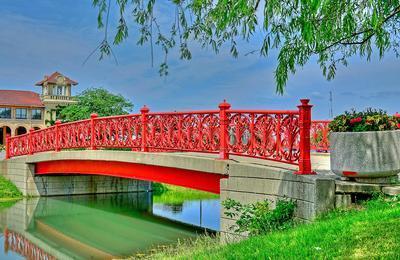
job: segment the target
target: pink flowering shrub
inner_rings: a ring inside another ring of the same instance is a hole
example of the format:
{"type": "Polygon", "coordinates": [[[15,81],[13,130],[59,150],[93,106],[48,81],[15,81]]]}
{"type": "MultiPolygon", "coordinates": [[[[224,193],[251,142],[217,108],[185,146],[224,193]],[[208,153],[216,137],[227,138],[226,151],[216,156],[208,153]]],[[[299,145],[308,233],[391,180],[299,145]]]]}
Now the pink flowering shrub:
{"type": "Polygon", "coordinates": [[[330,130],[333,132],[355,132],[374,131],[378,131],[393,130],[400,129],[400,114],[396,113],[396,114],[392,116],[387,114],[386,111],[369,108],[363,111],[359,112],[355,110],[347,111],[343,114],[336,117],[334,119],[329,125],[330,130]]]}

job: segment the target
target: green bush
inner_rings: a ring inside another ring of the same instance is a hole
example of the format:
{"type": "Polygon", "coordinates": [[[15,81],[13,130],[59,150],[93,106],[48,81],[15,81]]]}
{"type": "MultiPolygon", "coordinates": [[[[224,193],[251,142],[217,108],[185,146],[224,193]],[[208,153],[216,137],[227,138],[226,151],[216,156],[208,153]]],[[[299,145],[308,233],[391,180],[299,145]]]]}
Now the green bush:
{"type": "Polygon", "coordinates": [[[260,235],[268,233],[272,231],[286,229],[293,226],[294,222],[294,212],[296,205],[294,201],[288,200],[278,200],[275,209],[270,209],[270,204],[268,200],[266,200],[252,204],[244,205],[232,199],[227,199],[222,203],[226,210],[225,215],[231,218],[237,218],[236,225],[231,227],[235,233],[239,233],[248,232],[250,236],[260,235]]]}
{"type": "Polygon", "coordinates": [[[333,132],[355,132],[374,131],[378,131],[393,130],[400,129],[400,115],[396,113],[396,115],[392,116],[388,115],[386,111],[369,108],[363,111],[359,112],[355,110],[347,111],[343,114],[336,117],[334,119],[329,125],[330,130],[333,132]]]}
{"type": "Polygon", "coordinates": [[[22,196],[22,194],[14,184],[10,181],[6,179],[2,176],[0,176],[0,200],[3,199],[8,199],[21,198],[22,196]]]}

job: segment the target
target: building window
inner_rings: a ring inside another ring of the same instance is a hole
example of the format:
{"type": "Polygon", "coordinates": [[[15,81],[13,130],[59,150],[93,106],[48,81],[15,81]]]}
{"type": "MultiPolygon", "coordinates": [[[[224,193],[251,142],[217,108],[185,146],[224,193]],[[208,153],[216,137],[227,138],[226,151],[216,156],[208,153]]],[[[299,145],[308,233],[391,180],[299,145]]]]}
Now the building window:
{"type": "Polygon", "coordinates": [[[37,120],[41,120],[42,118],[42,110],[40,109],[32,109],[31,112],[31,119],[37,120]]]}
{"type": "Polygon", "coordinates": [[[0,118],[5,119],[11,119],[11,108],[0,108],[0,118]]]}
{"type": "Polygon", "coordinates": [[[63,86],[57,86],[56,91],[56,95],[60,96],[63,95],[63,86]]]}
{"type": "Polygon", "coordinates": [[[23,108],[17,108],[16,111],[16,119],[27,119],[27,109],[23,108]]]}

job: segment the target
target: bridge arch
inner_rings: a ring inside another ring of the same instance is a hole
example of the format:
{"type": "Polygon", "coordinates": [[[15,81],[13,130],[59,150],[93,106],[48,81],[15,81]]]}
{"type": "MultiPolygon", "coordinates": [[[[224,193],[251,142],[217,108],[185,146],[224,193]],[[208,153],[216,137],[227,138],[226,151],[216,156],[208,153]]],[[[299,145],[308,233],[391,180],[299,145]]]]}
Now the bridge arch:
{"type": "Polygon", "coordinates": [[[133,179],[170,184],[188,188],[210,192],[217,194],[220,194],[220,179],[224,178],[224,176],[205,172],[150,165],[122,162],[118,162],[91,160],[86,161],[80,160],[59,160],[61,161],[40,162],[35,165],[35,175],[66,175],[70,174],[79,175],[99,175],[133,179]]]}
{"type": "Polygon", "coordinates": [[[220,180],[228,177],[227,172],[229,166],[227,162],[210,157],[198,156],[195,155],[189,156],[181,154],[165,153],[145,153],[137,152],[133,157],[131,153],[124,151],[97,150],[91,151],[64,151],[57,153],[45,153],[35,154],[25,158],[27,163],[34,165],[34,174],[38,176],[49,175],[99,175],[133,179],[147,181],[164,183],[220,194],[220,180]]]}

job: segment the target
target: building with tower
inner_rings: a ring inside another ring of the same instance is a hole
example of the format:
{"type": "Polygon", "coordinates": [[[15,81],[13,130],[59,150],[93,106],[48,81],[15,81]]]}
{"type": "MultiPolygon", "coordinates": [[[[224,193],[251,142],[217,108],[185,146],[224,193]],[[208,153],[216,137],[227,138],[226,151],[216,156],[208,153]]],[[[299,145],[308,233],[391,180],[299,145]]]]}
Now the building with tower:
{"type": "Polygon", "coordinates": [[[41,94],[30,91],[12,90],[0,90],[0,145],[4,145],[7,134],[13,136],[27,133],[32,128],[37,130],[46,127],[56,120],[56,111],[58,106],[66,106],[75,102],[72,92],[72,87],[79,83],[65,76],[58,72],[55,72],[49,76],[44,76],[44,79],[34,84],[41,87],[41,94]]]}

